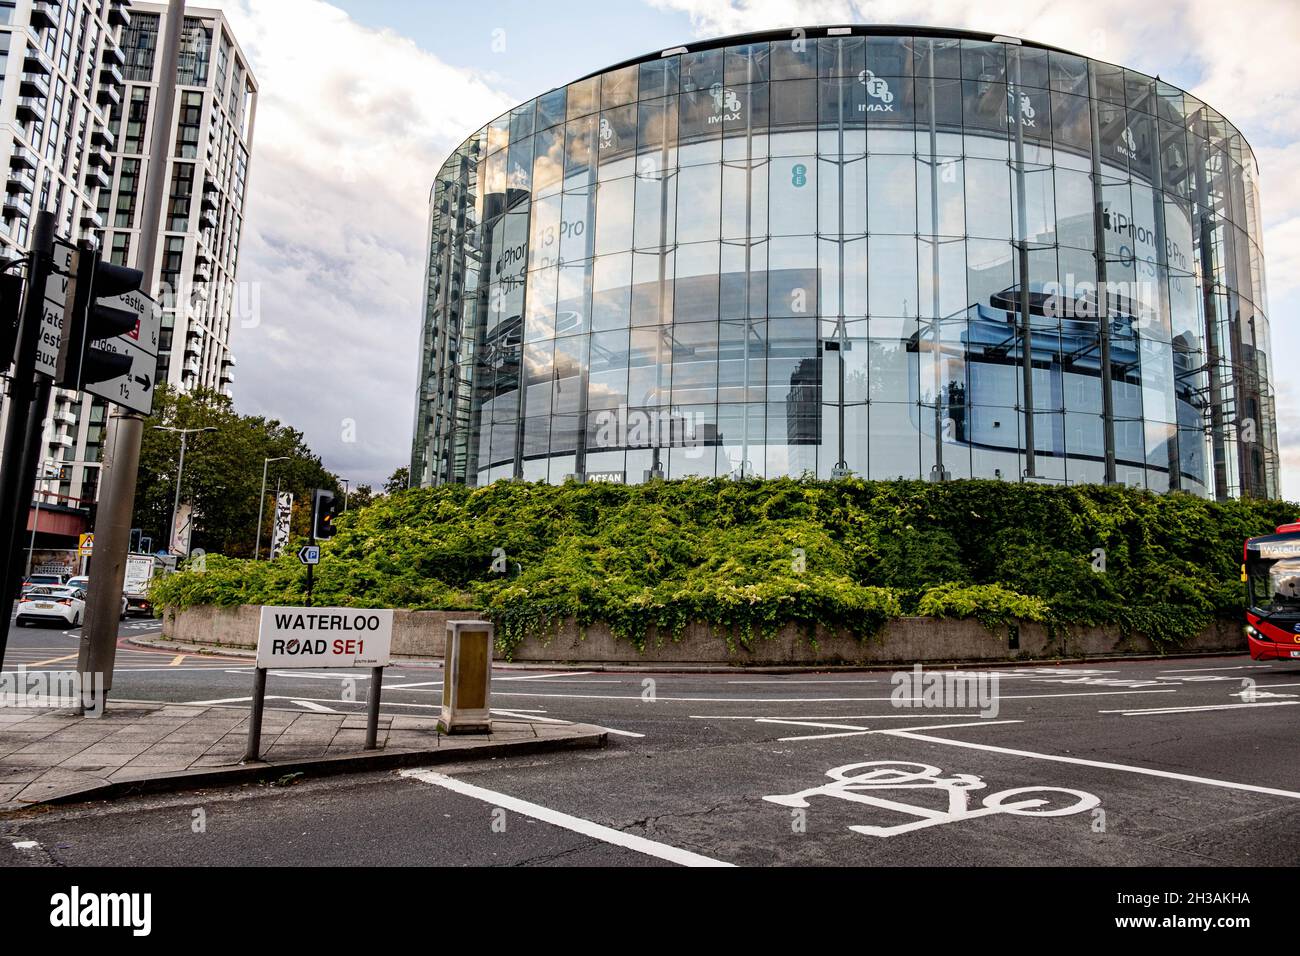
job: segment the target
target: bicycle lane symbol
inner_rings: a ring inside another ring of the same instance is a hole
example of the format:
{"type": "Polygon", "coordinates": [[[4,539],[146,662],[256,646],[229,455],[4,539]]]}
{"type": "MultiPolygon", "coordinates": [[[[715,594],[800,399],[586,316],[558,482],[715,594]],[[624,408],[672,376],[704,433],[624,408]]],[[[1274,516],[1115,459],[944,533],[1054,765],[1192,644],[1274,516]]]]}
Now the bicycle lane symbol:
{"type": "Polygon", "coordinates": [[[970,808],[970,792],[987,788],[982,778],[973,774],[956,774],[944,777],[940,768],[919,763],[899,761],[872,761],[833,768],[826,773],[832,782],[791,794],[764,796],[764,801],[792,808],[809,807],[809,797],[826,796],[897,812],[918,818],[911,822],[890,826],[853,825],[850,830],[867,835],[889,837],[929,827],[998,814],[1053,817],[1077,814],[1096,808],[1101,798],[1082,791],[1052,787],[1027,787],[1004,790],[986,795],[977,808],[970,808]],[[922,790],[947,790],[948,810],[939,810],[877,795],[887,791],[922,790]],[[1073,803],[1052,807],[1053,798],[1068,797],[1073,803]]]}

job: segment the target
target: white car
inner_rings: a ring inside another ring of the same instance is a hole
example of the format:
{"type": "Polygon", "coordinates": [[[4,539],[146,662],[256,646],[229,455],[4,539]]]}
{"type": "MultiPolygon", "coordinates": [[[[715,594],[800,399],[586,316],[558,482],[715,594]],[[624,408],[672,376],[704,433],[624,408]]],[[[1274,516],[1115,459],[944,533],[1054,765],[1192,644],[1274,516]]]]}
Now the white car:
{"type": "Polygon", "coordinates": [[[16,624],[21,627],[30,623],[45,622],[60,623],[70,627],[78,626],[83,622],[85,612],[84,593],[81,589],[64,586],[41,585],[32,588],[23,596],[17,608],[16,624]]]}
{"type": "MultiPolygon", "coordinates": [[[[88,592],[90,577],[84,576],[76,576],[68,579],[66,586],[79,589],[84,592],[88,592]]],[[[128,616],[129,603],[127,597],[123,595],[121,601],[120,619],[124,619],[128,616]]]]}

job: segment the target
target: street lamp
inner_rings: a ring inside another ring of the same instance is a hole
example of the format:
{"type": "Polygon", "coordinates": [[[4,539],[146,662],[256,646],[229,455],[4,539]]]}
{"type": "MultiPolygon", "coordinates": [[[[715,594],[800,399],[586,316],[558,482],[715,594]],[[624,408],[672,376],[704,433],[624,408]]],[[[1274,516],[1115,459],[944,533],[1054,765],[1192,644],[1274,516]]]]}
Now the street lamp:
{"type": "Polygon", "coordinates": [[[214,432],[218,430],[214,425],[201,428],[178,428],[170,426],[153,426],[154,430],[161,430],[181,434],[181,443],[176,488],[169,536],[175,535],[181,490],[181,483],[183,472],[188,435],[206,432],[214,432]]]}
{"type": "Polygon", "coordinates": [[[348,499],[350,487],[350,479],[340,479],[344,483],[345,489],[343,512],[346,513],[348,509],[348,499]]]}
{"type": "Polygon", "coordinates": [[[259,515],[257,525],[257,530],[254,559],[257,560],[260,552],[260,539],[264,509],[265,494],[267,478],[267,469],[270,462],[278,461],[291,460],[286,456],[276,457],[265,458],[263,471],[261,491],[259,498],[259,515]]]}
{"type": "Polygon", "coordinates": [[[61,470],[50,460],[46,458],[41,464],[38,476],[39,487],[37,492],[35,504],[35,515],[29,547],[27,567],[27,573],[29,577],[32,573],[34,557],[34,546],[40,518],[40,509],[45,490],[45,482],[60,476],[61,470]]]}

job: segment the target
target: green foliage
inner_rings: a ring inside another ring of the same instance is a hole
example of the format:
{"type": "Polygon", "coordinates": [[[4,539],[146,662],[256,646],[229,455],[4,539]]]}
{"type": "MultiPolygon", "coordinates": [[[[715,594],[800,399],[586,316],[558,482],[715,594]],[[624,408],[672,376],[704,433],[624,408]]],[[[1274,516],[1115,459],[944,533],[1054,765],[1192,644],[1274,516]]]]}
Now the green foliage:
{"type": "Polygon", "coordinates": [[[995,584],[964,585],[954,582],[929,589],[921,596],[918,609],[922,616],[961,618],[974,617],[990,630],[1019,621],[1041,622],[1046,619],[1051,610],[1047,602],[1040,598],[1024,595],[995,584]]]}
{"type": "MultiPolygon", "coordinates": [[[[901,613],[976,618],[992,629],[1018,619],[1053,626],[1113,624],[1162,642],[1193,636],[1215,617],[1239,618],[1242,597],[1238,574],[1242,541],[1294,518],[1296,507],[1283,502],[1246,500],[1217,503],[1184,494],[1159,495],[1116,487],[1026,485],[992,482],[717,480],[657,482],[639,486],[499,483],[476,489],[455,486],[392,492],[344,515],[317,571],[317,604],[472,609],[495,620],[504,652],[570,617],[584,626],[601,621],[636,645],[676,638],[690,621],[725,627],[742,646],[770,635],[786,623],[845,628],[864,638],[901,613]]],[[[290,553],[270,564],[208,558],[207,571],[177,574],[155,585],[157,605],[300,603],[305,573],[290,553]]]]}

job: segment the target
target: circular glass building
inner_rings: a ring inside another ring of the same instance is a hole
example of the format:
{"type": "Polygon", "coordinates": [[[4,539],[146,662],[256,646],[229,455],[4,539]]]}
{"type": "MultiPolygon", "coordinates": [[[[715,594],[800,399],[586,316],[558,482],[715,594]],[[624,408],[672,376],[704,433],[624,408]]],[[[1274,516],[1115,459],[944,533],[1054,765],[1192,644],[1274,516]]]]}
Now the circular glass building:
{"type": "Polygon", "coordinates": [[[431,195],[430,240],[412,464],[413,484],[483,484],[501,478],[637,482],[658,476],[976,477],[1068,483],[1105,481],[1213,496],[1277,496],[1278,469],[1256,159],[1240,133],[1211,107],[1155,77],[1014,38],[915,28],[828,27],[721,39],[658,52],[554,89],[494,120],[465,141],[440,169],[431,195]]]}

